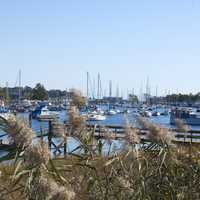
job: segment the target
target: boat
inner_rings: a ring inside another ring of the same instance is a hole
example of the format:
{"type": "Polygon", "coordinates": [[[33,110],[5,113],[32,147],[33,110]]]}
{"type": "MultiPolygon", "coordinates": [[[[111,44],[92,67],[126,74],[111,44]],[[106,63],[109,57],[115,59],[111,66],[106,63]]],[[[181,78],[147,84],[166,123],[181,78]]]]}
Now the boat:
{"type": "Polygon", "coordinates": [[[158,112],[156,111],[152,113],[152,116],[158,116],[162,115],[158,112]]]}
{"type": "Polygon", "coordinates": [[[99,108],[97,108],[96,112],[101,115],[104,115],[105,112],[103,110],[99,108]]]}
{"type": "Polygon", "coordinates": [[[52,105],[48,106],[49,111],[58,112],[63,110],[63,107],[61,106],[55,106],[52,105]]]}
{"type": "Polygon", "coordinates": [[[118,114],[122,113],[118,108],[116,111],[117,115],[118,114]]]}
{"type": "Polygon", "coordinates": [[[118,113],[116,111],[111,109],[112,110],[108,110],[107,113],[107,115],[116,115],[118,113]]]}
{"type": "Polygon", "coordinates": [[[168,116],[169,115],[169,111],[168,110],[164,110],[166,111],[160,113],[161,116],[168,116]]]}
{"type": "Polygon", "coordinates": [[[41,106],[37,107],[34,111],[32,111],[31,115],[33,119],[44,120],[48,120],[54,118],[58,118],[59,113],[57,112],[49,111],[47,107],[48,106],[41,106]]]}
{"type": "Polygon", "coordinates": [[[153,114],[149,111],[145,111],[140,113],[142,115],[140,116],[147,117],[151,117],[152,115],[153,114]]]}
{"type": "Polygon", "coordinates": [[[176,119],[179,119],[185,122],[186,124],[195,126],[196,125],[200,125],[200,114],[196,112],[194,112],[188,109],[180,109],[176,108],[176,109],[171,110],[170,115],[170,124],[175,125],[176,123],[176,119]]]}
{"type": "Polygon", "coordinates": [[[123,113],[126,114],[130,114],[132,112],[128,109],[126,109],[126,111],[125,109],[123,113]]]}
{"type": "Polygon", "coordinates": [[[88,116],[87,122],[88,121],[102,121],[106,120],[106,116],[98,114],[91,114],[89,115],[88,116]]]}

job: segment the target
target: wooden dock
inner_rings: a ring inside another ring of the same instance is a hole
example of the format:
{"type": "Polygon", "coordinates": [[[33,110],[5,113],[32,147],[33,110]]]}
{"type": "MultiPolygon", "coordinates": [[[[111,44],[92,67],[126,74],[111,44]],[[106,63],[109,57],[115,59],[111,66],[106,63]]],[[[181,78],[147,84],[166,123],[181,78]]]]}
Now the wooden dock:
{"type": "MultiPolygon", "coordinates": [[[[69,125],[67,124],[56,124],[52,121],[49,121],[49,126],[48,130],[40,130],[37,134],[36,138],[46,137],[48,140],[48,144],[50,149],[54,149],[54,152],[58,154],[64,153],[65,156],[67,153],[67,138],[73,137],[73,135],[70,135],[68,131],[69,125]],[[54,138],[57,136],[56,131],[62,131],[64,132],[66,136],[66,140],[62,141],[58,144],[54,142],[54,138]],[[63,151],[60,150],[62,149],[63,151]]],[[[125,139],[126,135],[125,133],[126,127],[117,125],[102,126],[98,125],[87,125],[88,132],[89,131],[93,131],[93,135],[97,140],[102,139],[123,140],[125,139]]],[[[174,144],[181,145],[189,145],[200,146],[200,131],[192,130],[188,131],[187,133],[179,132],[178,130],[174,129],[169,129],[169,131],[173,132],[175,137],[173,141],[174,144]]],[[[138,129],[138,132],[140,136],[142,145],[151,141],[148,139],[148,135],[149,131],[147,130],[142,129],[138,129]]],[[[3,141],[3,140],[0,140],[0,150],[8,150],[14,147],[12,146],[14,145],[6,144],[3,141]]]]}
{"type": "MultiPolygon", "coordinates": [[[[94,136],[97,137],[101,138],[105,138],[109,135],[107,133],[108,131],[111,136],[111,138],[116,139],[124,139],[126,135],[125,136],[125,131],[126,127],[117,125],[110,125],[106,126],[96,125],[87,125],[89,131],[90,130],[94,130],[95,132],[94,136]]],[[[169,129],[169,131],[173,132],[176,139],[175,138],[175,142],[184,142],[195,143],[199,143],[200,145],[200,131],[194,130],[190,130],[187,132],[180,132],[179,130],[175,129],[169,129]]],[[[147,136],[149,132],[148,130],[142,129],[138,129],[138,132],[142,139],[145,139],[145,136],[147,136]]],[[[66,128],[67,127],[70,125],[66,124],[66,128]]],[[[134,129],[136,128],[132,127],[130,128],[134,129]]]]}

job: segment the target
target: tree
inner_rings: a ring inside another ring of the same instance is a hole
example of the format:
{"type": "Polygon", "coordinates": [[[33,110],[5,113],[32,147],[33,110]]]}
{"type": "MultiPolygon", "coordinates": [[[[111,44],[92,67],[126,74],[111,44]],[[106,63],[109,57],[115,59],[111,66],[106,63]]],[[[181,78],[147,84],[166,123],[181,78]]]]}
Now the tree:
{"type": "Polygon", "coordinates": [[[129,94],[129,101],[133,104],[140,102],[139,101],[137,96],[132,94],[129,94]]]}
{"type": "Polygon", "coordinates": [[[71,95],[72,99],[72,103],[80,109],[85,107],[86,105],[86,98],[83,96],[82,95],[81,91],[74,89],[71,90],[72,96],[71,95]]]}
{"type": "Polygon", "coordinates": [[[44,86],[42,84],[38,83],[37,83],[35,87],[34,89],[33,87],[32,98],[32,99],[37,100],[43,100],[41,101],[46,100],[48,99],[48,93],[44,86]]]}
{"type": "Polygon", "coordinates": [[[5,98],[6,94],[5,96],[5,92],[4,88],[0,88],[0,98],[5,98]]]}

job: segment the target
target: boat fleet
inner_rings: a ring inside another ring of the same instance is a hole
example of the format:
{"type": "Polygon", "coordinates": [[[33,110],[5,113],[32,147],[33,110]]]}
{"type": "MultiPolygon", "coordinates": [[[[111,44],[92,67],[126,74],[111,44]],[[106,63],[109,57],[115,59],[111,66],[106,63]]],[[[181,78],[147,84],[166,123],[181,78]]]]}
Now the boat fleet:
{"type": "Polygon", "coordinates": [[[132,114],[133,116],[140,117],[140,116],[149,118],[153,117],[162,116],[168,116],[170,112],[169,111],[167,108],[163,109],[165,108],[159,109],[163,111],[161,112],[160,110],[160,113],[156,107],[156,109],[151,107],[150,108],[138,107],[131,108],[123,107],[116,107],[104,109],[99,107],[97,108],[88,109],[81,111],[81,115],[87,118],[87,121],[103,121],[107,119],[109,117],[120,114],[132,114]]]}
{"type": "MultiPolygon", "coordinates": [[[[176,124],[176,119],[182,119],[186,124],[195,126],[196,125],[200,125],[200,109],[196,108],[197,109],[185,107],[170,107],[162,105],[155,105],[151,106],[143,105],[131,107],[120,105],[122,106],[108,105],[91,105],[80,111],[80,114],[85,117],[86,117],[87,121],[91,122],[98,121],[105,121],[106,119],[116,115],[123,114],[130,114],[137,117],[141,117],[140,116],[148,118],[163,116],[169,116],[169,122],[172,126],[176,124]]],[[[27,104],[22,108],[28,108],[28,110],[21,109],[21,112],[26,112],[30,113],[32,119],[41,120],[48,120],[52,118],[59,118],[60,111],[65,110],[67,113],[69,109],[69,105],[53,105],[48,102],[38,102],[35,104],[27,104]]],[[[0,117],[8,118],[11,114],[15,114],[15,111],[12,106],[8,107],[2,104],[0,106],[0,117]]]]}
{"type": "Polygon", "coordinates": [[[92,110],[88,109],[84,111],[81,112],[81,115],[86,117],[87,121],[102,121],[106,120],[108,115],[116,115],[118,113],[116,109],[116,111],[112,109],[110,110],[104,111],[103,109],[97,108],[98,109],[94,109],[92,110]]]}
{"type": "Polygon", "coordinates": [[[29,113],[31,118],[33,119],[42,120],[48,120],[52,118],[58,118],[59,116],[59,112],[66,109],[68,105],[53,105],[47,101],[39,102],[41,101],[35,102],[37,101],[33,101],[25,104],[24,103],[20,105],[18,104],[12,104],[8,106],[6,106],[3,104],[0,105],[0,116],[6,118],[12,114],[13,115],[15,115],[19,113],[29,113]]]}
{"type": "MultiPolygon", "coordinates": [[[[137,116],[150,117],[163,115],[167,115],[168,113],[167,111],[163,112],[158,112],[156,108],[150,107],[146,107],[142,106],[138,107],[131,107],[133,108],[126,106],[104,105],[98,106],[100,105],[91,105],[80,111],[80,114],[85,117],[86,117],[87,121],[103,121],[110,117],[121,114],[132,114],[137,116]]],[[[59,116],[60,111],[64,110],[68,112],[69,105],[65,105],[65,106],[61,105],[57,106],[53,105],[46,101],[44,102],[39,102],[32,104],[27,104],[26,102],[26,107],[22,106],[20,107],[26,108],[26,110],[22,109],[20,109],[20,112],[26,112],[30,113],[32,119],[43,120],[48,120],[52,118],[58,118],[59,116]]],[[[0,106],[0,116],[5,116],[9,114],[7,113],[18,113],[19,111],[13,110],[13,106],[10,107],[10,109],[4,106],[0,106]]]]}

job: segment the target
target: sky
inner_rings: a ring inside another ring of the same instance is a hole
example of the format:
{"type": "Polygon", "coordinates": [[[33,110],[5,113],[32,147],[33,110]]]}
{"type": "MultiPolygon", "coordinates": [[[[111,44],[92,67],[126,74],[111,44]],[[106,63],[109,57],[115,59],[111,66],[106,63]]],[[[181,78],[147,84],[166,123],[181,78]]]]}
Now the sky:
{"type": "Polygon", "coordinates": [[[100,73],[103,91],[108,91],[108,87],[109,80],[112,80],[113,88],[119,87],[123,94],[134,88],[135,94],[144,89],[148,77],[151,89],[151,93],[155,95],[156,87],[158,87],[158,93],[163,94],[175,92],[193,93],[200,92],[200,0],[194,0],[84,0],[0,0],[0,85],[4,86],[7,81],[10,87],[15,86],[18,72],[20,68],[22,72],[22,84],[33,86],[38,82],[44,84],[46,88],[50,89],[55,88],[63,89],[75,87],[86,91],[86,72],[89,71],[92,82],[97,79],[97,74],[100,73]]]}

